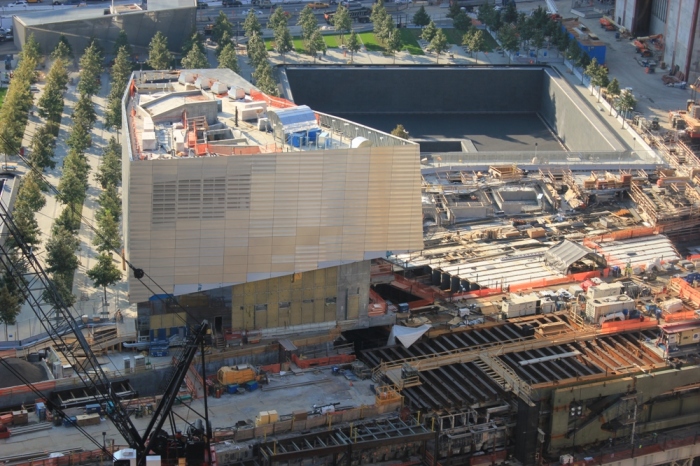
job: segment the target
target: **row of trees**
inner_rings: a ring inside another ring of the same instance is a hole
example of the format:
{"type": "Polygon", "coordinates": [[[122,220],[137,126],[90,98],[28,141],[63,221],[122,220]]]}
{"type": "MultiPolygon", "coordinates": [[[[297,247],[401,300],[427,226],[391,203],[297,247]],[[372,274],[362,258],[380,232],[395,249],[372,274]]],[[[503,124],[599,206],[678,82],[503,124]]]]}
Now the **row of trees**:
{"type": "MultiPolygon", "coordinates": [[[[35,69],[41,58],[41,50],[33,35],[30,35],[24,48],[20,54],[18,66],[14,72],[0,114],[0,149],[4,154],[13,155],[18,153],[24,134],[29,112],[33,104],[33,95],[30,88],[37,80],[35,69]]],[[[12,216],[23,240],[26,244],[38,246],[41,242],[40,231],[34,214],[45,205],[45,199],[41,189],[42,184],[37,173],[31,172],[21,180],[16,201],[13,208],[12,216]]],[[[0,323],[13,326],[24,302],[22,295],[14,280],[21,279],[23,270],[10,270],[4,269],[0,275],[0,323]]],[[[12,238],[8,238],[5,243],[10,255],[10,263],[20,264],[18,246],[12,238]]]]}
{"type": "MultiPolygon", "coordinates": [[[[91,132],[97,118],[91,98],[99,91],[103,57],[103,53],[96,41],[91,41],[81,57],[79,62],[81,73],[77,89],[79,96],[72,113],[72,127],[66,142],[68,152],[63,163],[63,173],[58,185],[59,192],[55,198],[66,206],[54,223],[46,249],[46,260],[47,270],[56,289],[65,304],[72,305],[76,299],[72,292],[72,288],[74,273],[80,264],[77,254],[80,248],[80,242],[77,235],[81,222],[82,208],[88,185],[90,166],[85,153],[92,145],[91,132]]],[[[46,299],[52,299],[52,295],[47,295],[46,299]]]]}
{"type": "Polygon", "coordinates": [[[247,16],[243,26],[246,37],[248,37],[247,54],[254,69],[253,76],[256,82],[256,86],[263,92],[269,95],[275,96],[279,95],[277,84],[273,74],[272,68],[268,60],[268,53],[262,35],[262,27],[252,9],[247,16]]]}
{"type": "Polygon", "coordinates": [[[103,287],[105,304],[107,303],[107,287],[116,284],[121,278],[122,274],[114,263],[112,252],[120,250],[122,244],[119,226],[122,210],[118,187],[121,182],[121,145],[112,136],[105,150],[102,162],[94,179],[100,184],[102,191],[97,199],[100,207],[96,213],[97,227],[97,233],[93,238],[93,244],[99,252],[96,264],[87,271],[87,275],[96,287],[103,287]]]}

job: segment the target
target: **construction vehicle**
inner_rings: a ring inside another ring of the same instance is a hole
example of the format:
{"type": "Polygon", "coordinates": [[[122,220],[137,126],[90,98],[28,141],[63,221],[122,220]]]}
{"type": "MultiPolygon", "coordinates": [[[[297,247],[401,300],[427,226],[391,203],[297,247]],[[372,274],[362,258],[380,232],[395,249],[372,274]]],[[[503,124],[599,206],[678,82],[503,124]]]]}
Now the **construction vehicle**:
{"type": "Polygon", "coordinates": [[[246,364],[235,366],[225,366],[220,368],[217,373],[217,381],[222,385],[227,385],[236,384],[240,385],[250,381],[257,380],[257,374],[254,368],[246,364]]]}
{"type": "Polygon", "coordinates": [[[687,100],[686,110],[678,110],[669,112],[669,120],[673,128],[679,130],[684,130],[687,136],[692,139],[696,139],[700,138],[700,106],[693,100],[687,100]]]}
{"type": "Polygon", "coordinates": [[[636,38],[632,43],[636,50],[636,52],[642,55],[642,57],[652,57],[655,51],[658,52],[663,52],[663,35],[661,34],[654,35],[641,37],[636,38]]]}
{"type": "MultiPolygon", "coordinates": [[[[210,440],[211,428],[207,418],[203,429],[191,424],[188,438],[167,434],[162,428],[168,417],[174,427],[174,422],[172,410],[181,386],[198,350],[202,348],[202,360],[204,356],[203,348],[211,333],[208,323],[204,321],[194,328],[176,362],[168,383],[145,431],[140,433],[132,422],[117,390],[112,388],[112,383],[102,368],[82,331],[81,325],[66,304],[35,255],[32,246],[24,241],[24,237],[5,206],[0,203],[0,216],[6,227],[6,233],[16,246],[18,254],[11,254],[5,244],[0,244],[0,266],[9,271],[8,275],[22,295],[55,346],[73,366],[75,371],[88,392],[95,394],[86,398],[88,403],[104,403],[106,413],[131,450],[129,463],[133,466],[146,466],[147,456],[154,453],[168,460],[184,458],[187,465],[198,466],[211,460],[210,440]],[[79,347],[76,352],[70,342],[74,337],[79,347]]],[[[135,276],[143,276],[143,270],[134,269],[135,276]]],[[[121,466],[126,464],[118,460],[114,464],[121,466]]],[[[205,418],[207,411],[207,404],[205,399],[205,418]]]]}
{"type": "Polygon", "coordinates": [[[599,20],[602,28],[608,31],[616,31],[617,29],[616,23],[610,18],[606,16],[601,17],[599,20]]]}
{"type": "MultiPolygon", "coordinates": [[[[363,8],[353,9],[349,10],[348,12],[351,19],[359,23],[370,23],[371,8],[361,7],[363,8]]],[[[337,10],[333,10],[335,11],[328,12],[324,14],[324,18],[328,24],[333,24],[333,18],[337,10]]]]}
{"type": "Polygon", "coordinates": [[[653,116],[646,118],[640,115],[635,115],[633,119],[633,125],[641,130],[652,131],[656,131],[660,129],[659,117],[653,116]]]}

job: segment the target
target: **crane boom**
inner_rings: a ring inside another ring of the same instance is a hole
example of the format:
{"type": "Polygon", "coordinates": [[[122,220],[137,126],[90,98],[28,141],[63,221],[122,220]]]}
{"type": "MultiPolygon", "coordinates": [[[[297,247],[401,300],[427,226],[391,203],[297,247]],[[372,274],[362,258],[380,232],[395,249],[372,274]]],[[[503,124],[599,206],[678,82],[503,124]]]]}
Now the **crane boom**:
{"type": "MultiPolygon", "coordinates": [[[[106,413],[128,445],[136,451],[137,466],[145,466],[148,453],[152,450],[159,454],[164,453],[167,446],[157,444],[152,440],[159,436],[164,423],[170,413],[188,369],[192,363],[200,346],[204,349],[204,345],[210,334],[208,321],[202,321],[187,339],[187,344],[180,354],[162,398],[155,408],[154,414],[145,432],[141,435],[132,422],[120,399],[112,389],[111,382],[101,367],[81,330],[80,326],[33,252],[31,246],[25,242],[19,229],[4,205],[0,202],[0,216],[7,229],[7,238],[11,238],[19,251],[19,256],[11,255],[9,248],[0,241],[0,264],[9,274],[13,282],[33,311],[50,338],[72,364],[76,364],[76,372],[85,386],[94,389],[100,393],[100,387],[104,387],[108,392],[100,395],[110,402],[106,413]],[[64,337],[73,333],[86,357],[85,361],[79,368],[77,359],[64,337]]],[[[208,447],[211,431],[207,420],[205,443],[208,447]]]]}
{"type": "Polygon", "coordinates": [[[0,245],[0,263],[5,270],[18,273],[10,273],[13,282],[29,305],[54,344],[62,350],[71,363],[77,364],[77,358],[64,338],[67,335],[73,333],[87,358],[81,367],[76,367],[76,372],[83,383],[88,387],[104,387],[108,390],[104,395],[115,406],[108,415],[119,432],[129,445],[137,445],[141,437],[122,406],[119,398],[112,389],[111,382],[99,364],[77,322],[33,252],[32,247],[25,242],[20,231],[4,205],[0,202],[0,215],[7,229],[8,238],[12,238],[21,255],[18,259],[23,263],[13,263],[13,258],[5,244],[0,245]]]}

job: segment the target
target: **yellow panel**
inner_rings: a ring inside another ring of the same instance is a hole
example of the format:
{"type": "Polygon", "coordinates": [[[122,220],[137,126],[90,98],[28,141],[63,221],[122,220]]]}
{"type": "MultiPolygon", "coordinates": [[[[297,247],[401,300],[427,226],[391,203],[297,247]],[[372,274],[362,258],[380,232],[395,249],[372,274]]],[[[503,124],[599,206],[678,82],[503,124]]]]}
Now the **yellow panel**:
{"type": "Polygon", "coordinates": [[[279,322],[278,300],[272,300],[268,302],[267,321],[267,327],[272,328],[280,326],[278,322],[279,322]]]}
{"type": "Polygon", "coordinates": [[[324,319],[327,322],[336,320],[336,311],[337,305],[338,304],[334,303],[333,304],[329,304],[325,306],[324,319]]]}
{"type": "Polygon", "coordinates": [[[153,315],[151,316],[150,317],[150,328],[163,328],[162,323],[163,319],[163,315],[153,315]]]}
{"type": "Polygon", "coordinates": [[[325,301],[322,297],[321,299],[317,299],[314,303],[314,314],[313,321],[316,323],[324,321],[325,313],[325,301]]]}
{"type": "Polygon", "coordinates": [[[313,321],[314,309],[314,303],[310,302],[302,302],[302,323],[307,324],[305,323],[310,323],[313,321]]]}
{"type": "Polygon", "coordinates": [[[295,301],[297,302],[292,302],[291,313],[291,321],[290,325],[300,325],[302,322],[302,306],[300,301],[295,301]]]}
{"type": "Polygon", "coordinates": [[[359,295],[348,295],[348,300],[347,316],[348,320],[353,319],[357,319],[359,315],[359,295]]]}
{"type": "Polygon", "coordinates": [[[269,311],[255,311],[255,328],[258,329],[267,328],[268,326],[267,320],[268,312],[269,311]]]}
{"type": "Polygon", "coordinates": [[[232,329],[236,330],[243,327],[243,313],[238,305],[234,305],[231,313],[232,329]]]}
{"type": "Polygon", "coordinates": [[[315,280],[314,282],[315,286],[324,286],[326,277],[325,276],[325,270],[321,269],[316,271],[315,272],[315,280]]]}

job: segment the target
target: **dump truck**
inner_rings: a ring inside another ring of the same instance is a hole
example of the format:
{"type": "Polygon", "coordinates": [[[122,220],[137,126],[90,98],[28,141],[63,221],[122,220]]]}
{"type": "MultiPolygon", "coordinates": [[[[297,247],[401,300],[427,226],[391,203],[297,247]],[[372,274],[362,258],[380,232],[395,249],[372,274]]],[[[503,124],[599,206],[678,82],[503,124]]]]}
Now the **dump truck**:
{"type": "Polygon", "coordinates": [[[246,364],[234,366],[225,366],[219,369],[217,373],[217,381],[222,385],[244,384],[247,382],[256,380],[257,374],[254,368],[246,364]]]}

